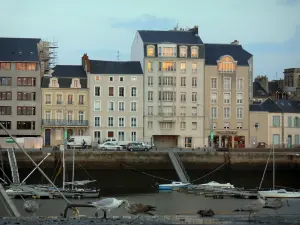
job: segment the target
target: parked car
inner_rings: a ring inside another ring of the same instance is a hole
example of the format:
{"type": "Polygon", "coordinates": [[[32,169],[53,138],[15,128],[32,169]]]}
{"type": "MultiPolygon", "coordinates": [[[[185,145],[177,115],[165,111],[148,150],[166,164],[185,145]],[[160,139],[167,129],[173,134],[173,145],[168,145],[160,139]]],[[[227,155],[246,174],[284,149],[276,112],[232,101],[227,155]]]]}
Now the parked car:
{"type": "Polygon", "coordinates": [[[116,150],[120,151],[122,148],[123,147],[112,142],[106,142],[102,144],[100,144],[98,145],[98,149],[103,150],[116,150]]]}
{"type": "Polygon", "coordinates": [[[129,143],[127,146],[127,150],[130,151],[149,151],[149,149],[146,145],[145,147],[145,144],[137,142],[132,142],[134,143],[129,143]]]}

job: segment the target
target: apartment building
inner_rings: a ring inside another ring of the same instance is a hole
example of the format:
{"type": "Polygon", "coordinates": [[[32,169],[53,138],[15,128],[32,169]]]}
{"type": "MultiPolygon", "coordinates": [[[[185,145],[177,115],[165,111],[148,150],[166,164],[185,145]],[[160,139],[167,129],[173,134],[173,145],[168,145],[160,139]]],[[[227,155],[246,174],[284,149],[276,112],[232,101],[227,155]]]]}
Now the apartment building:
{"type": "Polygon", "coordinates": [[[53,70],[51,76],[46,76],[42,78],[42,131],[44,139],[44,146],[55,146],[64,143],[65,136],[77,135],[81,136],[84,135],[88,135],[89,117],[89,103],[86,73],[81,65],[56,65],[53,70]]]}
{"type": "MultiPolygon", "coordinates": [[[[11,134],[16,137],[33,137],[41,135],[41,98],[40,79],[42,72],[40,68],[41,62],[39,54],[39,45],[42,43],[40,39],[22,38],[0,38],[0,113],[1,117],[0,121],[11,134]]],[[[5,132],[0,128],[0,136],[3,137],[7,136],[5,132]]],[[[5,138],[1,138],[1,143],[2,143],[5,138]]]]}
{"type": "Polygon", "coordinates": [[[166,31],[142,30],[138,30],[132,43],[131,54],[131,60],[140,61],[144,72],[144,139],[148,142],[154,142],[157,147],[162,148],[180,147],[185,148],[200,147],[204,147],[204,45],[198,33],[198,27],[196,26],[190,30],[177,29],[166,31]]]}
{"type": "Polygon", "coordinates": [[[249,101],[253,96],[252,92],[253,72],[253,56],[245,50],[243,48],[236,40],[230,44],[205,44],[205,118],[205,128],[206,144],[210,146],[219,147],[237,147],[242,148],[249,145],[249,101]]]}
{"type": "Polygon", "coordinates": [[[300,142],[299,140],[300,116],[300,101],[296,101],[280,99],[275,102],[270,98],[259,104],[254,104],[250,105],[250,134],[251,142],[254,147],[259,142],[264,142],[270,146],[273,145],[276,147],[288,147],[299,146],[300,142]]]}
{"type": "Polygon", "coordinates": [[[103,142],[105,138],[115,138],[119,141],[143,141],[143,74],[140,62],[111,61],[91,60],[89,59],[86,53],[82,58],[82,64],[87,73],[90,104],[89,117],[91,120],[89,128],[89,132],[95,142],[96,141],[103,142]]]}

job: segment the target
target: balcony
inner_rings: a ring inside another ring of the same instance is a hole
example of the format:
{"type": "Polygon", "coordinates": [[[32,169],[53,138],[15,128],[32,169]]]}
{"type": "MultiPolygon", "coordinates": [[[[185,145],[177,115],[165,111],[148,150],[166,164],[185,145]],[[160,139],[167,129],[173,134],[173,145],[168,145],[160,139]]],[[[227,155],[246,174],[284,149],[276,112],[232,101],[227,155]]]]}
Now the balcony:
{"type": "Polygon", "coordinates": [[[43,119],[42,121],[42,125],[45,126],[88,126],[88,120],[65,120],[61,119],[63,120],[47,119],[43,119]]]}

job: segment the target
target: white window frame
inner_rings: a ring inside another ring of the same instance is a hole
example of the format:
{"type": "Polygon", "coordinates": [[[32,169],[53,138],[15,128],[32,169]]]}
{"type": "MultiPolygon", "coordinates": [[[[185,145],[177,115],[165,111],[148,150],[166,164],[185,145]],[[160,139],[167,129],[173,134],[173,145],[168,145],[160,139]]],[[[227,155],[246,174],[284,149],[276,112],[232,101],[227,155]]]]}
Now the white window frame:
{"type": "Polygon", "coordinates": [[[118,130],[117,133],[118,141],[122,141],[118,138],[120,137],[119,133],[122,132],[123,132],[124,135],[123,136],[124,140],[123,141],[127,140],[126,139],[126,132],[123,130],[118,130]]]}
{"type": "Polygon", "coordinates": [[[101,110],[101,100],[94,100],[93,104],[94,104],[93,106],[94,110],[94,112],[100,112],[101,110]],[[96,102],[99,102],[99,107],[100,105],[99,110],[96,110],[95,105],[95,101],[96,102]]]}
{"type": "Polygon", "coordinates": [[[237,78],[236,79],[236,90],[239,91],[243,91],[244,89],[244,78],[239,77],[237,78]],[[239,88],[239,84],[238,81],[241,80],[242,82],[242,86],[243,87],[239,88]]]}
{"type": "Polygon", "coordinates": [[[237,92],[236,95],[236,104],[240,105],[244,104],[244,93],[242,92],[237,92]],[[241,99],[237,97],[240,95],[243,97],[241,99]],[[241,102],[238,101],[241,100],[241,102]]]}
{"type": "Polygon", "coordinates": [[[231,103],[231,101],[232,95],[231,97],[231,92],[223,92],[223,104],[228,105],[232,104],[231,103]],[[225,98],[225,95],[226,97],[229,93],[229,100],[229,102],[226,102],[226,100],[228,100],[228,99],[225,98]]]}
{"type": "Polygon", "coordinates": [[[198,58],[199,56],[199,47],[195,46],[192,46],[191,49],[191,58],[198,58]],[[196,56],[193,56],[192,54],[193,50],[196,50],[196,56]]]}
{"type": "Polygon", "coordinates": [[[83,110],[79,110],[78,113],[78,120],[80,121],[84,121],[85,119],[85,112],[83,110]],[[79,118],[82,116],[82,119],[79,118]]]}
{"type": "Polygon", "coordinates": [[[133,128],[137,128],[138,126],[138,121],[137,117],[133,116],[134,117],[130,117],[130,127],[133,128]],[[135,122],[136,126],[132,126],[132,119],[135,118],[135,122]]]}
{"type": "Polygon", "coordinates": [[[179,52],[180,58],[187,58],[187,46],[180,46],[179,52]],[[182,50],[181,52],[182,48],[185,52],[185,54],[182,54],[182,50]]]}
{"type": "Polygon", "coordinates": [[[130,88],[130,97],[138,97],[138,91],[137,87],[134,86],[130,88]],[[132,91],[135,87],[136,91],[135,93],[137,94],[134,96],[132,95],[132,91]]]}
{"type": "Polygon", "coordinates": [[[108,107],[107,108],[108,112],[116,112],[115,103],[114,101],[108,101],[108,107]],[[113,106],[113,110],[110,109],[110,104],[111,102],[113,106]]]}
{"type": "Polygon", "coordinates": [[[130,104],[130,112],[138,112],[138,102],[136,101],[131,101],[130,104]],[[132,103],[136,103],[136,111],[132,111],[132,103]]]}
{"type": "Polygon", "coordinates": [[[101,116],[94,116],[94,121],[93,120],[94,125],[92,126],[99,128],[97,127],[101,127],[101,116]],[[95,121],[96,118],[99,118],[99,126],[96,126],[95,123],[96,119],[95,121]]]}
{"type": "Polygon", "coordinates": [[[197,88],[198,84],[197,86],[198,79],[197,81],[197,77],[192,77],[192,88],[197,88]],[[194,81],[195,81],[196,82],[194,82],[194,81]],[[195,86],[194,84],[195,83],[195,86]]]}
{"type": "Polygon", "coordinates": [[[148,86],[153,86],[153,78],[155,77],[151,76],[148,76],[147,80],[148,78],[147,82],[148,80],[148,86]]]}
{"type": "Polygon", "coordinates": [[[153,45],[147,45],[147,50],[146,48],[147,52],[146,50],[146,56],[149,57],[155,57],[155,46],[153,45]],[[153,48],[153,55],[148,55],[148,50],[149,48],[153,48]]]}
{"type": "Polygon", "coordinates": [[[115,86],[109,86],[108,85],[108,91],[107,96],[110,97],[116,97],[115,92],[116,94],[116,90],[115,86]],[[111,96],[109,95],[110,91],[109,90],[111,87],[113,88],[113,96],[111,96]]]}
{"type": "Polygon", "coordinates": [[[192,92],[192,102],[198,102],[198,92],[192,92]],[[193,99],[194,95],[196,99],[196,100],[193,99]],[[193,94],[197,93],[196,94],[196,95],[193,94]]]}
{"type": "Polygon", "coordinates": [[[109,136],[108,133],[111,132],[113,133],[113,137],[109,137],[112,138],[116,139],[115,134],[116,136],[116,134],[115,130],[107,130],[106,135],[107,138],[109,136]]]}
{"type": "Polygon", "coordinates": [[[213,90],[218,89],[218,78],[216,77],[211,77],[210,82],[210,89],[213,89],[213,90]],[[216,81],[216,87],[214,88],[213,85],[213,81],[212,83],[213,79],[217,80],[216,81]]]}
{"type": "MultiPolygon", "coordinates": [[[[99,138],[101,143],[101,136],[102,136],[102,133],[101,130],[95,130],[93,131],[93,140],[96,141],[96,139],[95,139],[95,134],[96,132],[99,132],[100,136],[99,138]]],[[[98,138],[97,139],[98,139],[98,138]]],[[[98,141],[98,140],[97,140],[98,141]]]]}
{"type": "Polygon", "coordinates": [[[148,59],[147,64],[147,71],[151,73],[154,71],[153,66],[153,61],[149,61],[148,59]],[[149,65],[150,63],[151,67],[149,69],[149,65]]]}
{"type": "Polygon", "coordinates": [[[211,104],[218,104],[218,92],[211,92],[211,96],[210,101],[211,104]],[[214,102],[212,97],[213,95],[217,95],[216,96],[215,102],[214,102]]]}
{"type": "Polygon", "coordinates": [[[113,76],[109,76],[109,82],[114,82],[114,77],[113,76]],[[111,80],[111,78],[112,78],[112,79],[111,80]]]}
{"type": "Polygon", "coordinates": [[[97,86],[99,85],[95,86],[94,87],[94,97],[100,97],[101,95],[101,86],[97,86]],[[99,87],[99,96],[97,95],[96,94],[96,87],[99,87]]]}
{"type": "Polygon", "coordinates": [[[137,76],[131,76],[131,81],[136,81],[137,80],[137,76]]]}
{"type": "Polygon", "coordinates": [[[118,112],[125,112],[125,102],[123,101],[118,101],[118,112]],[[123,109],[123,111],[119,109],[121,108],[119,107],[121,102],[122,103],[123,103],[124,108],[123,106],[124,111],[123,109]]]}
{"type": "Polygon", "coordinates": [[[124,82],[124,77],[122,76],[119,77],[119,82],[124,82]]]}
{"type": "Polygon", "coordinates": [[[218,119],[218,107],[216,106],[211,106],[210,109],[210,115],[211,119],[218,119]],[[216,110],[216,114],[214,118],[213,111],[214,107],[216,110]]]}
{"type": "Polygon", "coordinates": [[[231,79],[232,81],[231,77],[224,77],[223,80],[223,90],[231,90],[231,79]],[[225,88],[225,80],[229,80],[229,88],[225,88]]]}
{"type": "Polygon", "coordinates": [[[244,118],[244,107],[236,107],[236,119],[240,120],[244,118]],[[242,114],[240,118],[238,115],[238,109],[241,109],[242,111],[242,113],[240,114],[242,114]]]}
{"type": "Polygon", "coordinates": [[[118,119],[118,127],[120,128],[124,128],[126,125],[125,117],[123,116],[119,116],[118,119]],[[122,119],[123,117],[123,126],[120,126],[120,119],[122,119]]]}
{"type": "Polygon", "coordinates": [[[95,75],[94,78],[95,82],[100,82],[100,75],[95,75]],[[98,79],[97,80],[97,78],[98,78],[98,79]]]}
{"type": "Polygon", "coordinates": [[[153,101],[153,97],[154,95],[153,91],[148,91],[147,96],[147,100],[149,101],[153,101]],[[150,97],[152,98],[149,98],[150,97]]]}
{"type": "Polygon", "coordinates": [[[228,107],[223,107],[223,119],[226,120],[230,120],[231,118],[231,107],[227,106],[228,107]],[[225,109],[228,108],[229,109],[229,113],[228,117],[225,117],[225,109]]]}
{"type": "Polygon", "coordinates": [[[153,116],[154,107],[150,105],[150,106],[148,104],[147,111],[147,115],[149,116],[153,116]],[[150,107],[151,107],[152,110],[149,110],[150,107]],[[151,113],[149,112],[152,111],[151,113]]]}
{"type": "Polygon", "coordinates": [[[185,62],[180,62],[180,72],[182,73],[186,73],[187,69],[187,63],[185,62]],[[183,70],[182,67],[183,63],[185,66],[185,67],[183,70]]]}
{"type": "Polygon", "coordinates": [[[137,140],[137,131],[131,131],[131,140],[132,142],[136,142],[137,140]],[[133,133],[135,133],[135,141],[133,138],[133,133]]]}
{"type": "Polygon", "coordinates": [[[197,73],[198,69],[198,65],[197,62],[192,62],[191,66],[192,70],[192,72],[193,74],[197,73]],[[195,64],[196,65],[196,69],[193,69],[193,65],[195,64]]]}
{"type": "Polygon", "coordinates": [[[126,97],[125,92],[125,87],[123,86],[118,86],[118,97],[123,97],[121,98],[126,97]],[[120,95],[120,88],[123,88],[124,92],[123,94],[125,95],[121,96],[120,95]]]}
{"type": "Polygon", "coordinates": [[[186,77],[180,77],[180,87],[186,87],[186,79],[187,81],[186,77]],[[183,83],[183,81],[184,81],[184,82],[183,83]]]}
{"type": "Polygon", "coordinates": [[[113,116],[109,116],[108,118],[107,116],[107,127],[111,128],[111,127],[115,127],[115,120],[113,116]],[[110,126],[109,120],[110,118],[114,119],[111,121],[113,122],[112,126],[110,126]]]}

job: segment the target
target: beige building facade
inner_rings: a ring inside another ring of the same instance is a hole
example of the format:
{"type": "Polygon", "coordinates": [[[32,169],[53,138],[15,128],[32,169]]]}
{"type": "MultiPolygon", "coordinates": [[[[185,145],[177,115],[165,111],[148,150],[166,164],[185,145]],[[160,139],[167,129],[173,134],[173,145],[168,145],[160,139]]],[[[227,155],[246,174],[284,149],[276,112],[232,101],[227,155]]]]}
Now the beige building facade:
{"type": "Polygon", "coordinates": [[[204,63],[204,45],[198,34],[198,26],[188,30],[154,31],[137,31],[131,50],[131,59],[140,61],[142,65],[144,73],[144,141],[153,143],[159,148],[171,148],[175,147],[186,148],[196,148],[204,146],[204,63]]]}
{"type": "Polygon", "coordinates": [[[81,66],[69,66],[59,65],[55,67],[51,77],[48,76],[43,78],[42,83],[42,131],[44,139],[44,146],[56,146],[64,143],[66,131],[68,137],[74,135],[83,136],[88,135],[89,117],[89,104],[86,74],[81,66]]]}
{"type": "Polygon", "coordinates": [[[87,72],[90,104],[89,117],[91,121],[89,128],[89,135],[92,136],[93,141],[102,143],[107,138],[114,138],[119,141],[143,141],[143,75],[140,63],[135,62],[89,60],[87,55],[85,54],[82,58],[83,65],[87,72]]]}
{"type": "Polygon", "coordinates": [[[249,100],[252,95],[252,76],[253,78],[252,67],[253,60],[251,54],[244,50],[240,44],[236,41],[230,44],[205,44],[205,129],[205,143],[207,146],[220,147],[243,148],[249,146],[249,100]]]}

